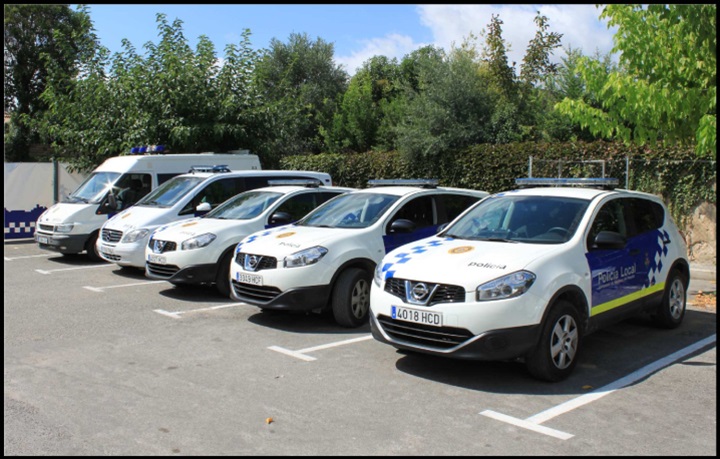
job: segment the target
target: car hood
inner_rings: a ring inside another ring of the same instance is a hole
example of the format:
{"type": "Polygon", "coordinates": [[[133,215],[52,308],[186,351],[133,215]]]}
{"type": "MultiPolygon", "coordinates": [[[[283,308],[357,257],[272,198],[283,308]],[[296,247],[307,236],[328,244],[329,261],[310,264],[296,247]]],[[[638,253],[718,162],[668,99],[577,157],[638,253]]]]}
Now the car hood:
{"type": "Polygon", "coordinates": [[[292,224],[254,233],[243,239],[238,245],[237,251],[242,252],[275,257],[279,259],[305,249],[317,246],[323,246],[327,248],[335,241],[359,234],[359,230],[331,228],[305,227],[292,224]]]}
{"type": "Polygon", "coordinates": [[[486,281],[492,280],[507,274],[524,269],[535,260],[557,251],[557,245],[546,245],[485,241],[474,241],[433,236],[400,247],[387,254],[380,263],[383,279],[391,277],[413,280],[459,285],[469,290],[486,281]]]}
{"type": "Polygon", "coordinates": [[[228,220],[208,218],[193,218],[193,219],[176,222],[160,227],[154,232],[152,238],[167,241],[181,242],[195,236],[207,233],[212,233],[217,235],[228,230],[241,234],[245,232],[244,228],[249,226],[249,220],[238,220],[228,219],[228,220]]]}
{"type": "Polygon", "coordinates": [[[171,213],[165,208],[133,206],[122,211],[114,216],[105,223],[104,227],[108,229],[127,231],[142,228],[152,228],[167,223],[171,218],[171,213]]]}
{"type": "Polygon", "coordinates": [[[76,219],[85,220],[79,215],[85,213],[91,206],[93,210],[97,208],[97,204],[93,205],[82,203],[77,204],[73,203],[56,203],[42,213],[38,219],[39,223],[54,225],[61,223],[67,223],[74,222],[76,219]]]}

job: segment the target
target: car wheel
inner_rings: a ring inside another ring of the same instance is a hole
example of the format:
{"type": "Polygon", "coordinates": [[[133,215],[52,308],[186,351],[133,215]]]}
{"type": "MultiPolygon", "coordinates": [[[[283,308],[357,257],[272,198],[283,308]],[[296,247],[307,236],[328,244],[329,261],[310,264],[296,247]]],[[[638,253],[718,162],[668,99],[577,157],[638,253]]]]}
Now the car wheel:
{"type": "Polygon", "coordinates": [[[532,376],[541,380],[553,382],[561,381],[569,376],[576,365],[582,337],[579,314],[577,310],[571,303],[561,300],[555,304],[543,324],[539,344],[526,355],[526,367],[532,376]]]}
{"type": "Polygon", "coordinates": [[[678,270],[672,270],[669,275],[662,300],[654,316],[654,320],[660,327],[670,329],[677,328],[682,322],[686,308],[686,286],[687,282],[684,276],[678,270]]]}
{"type": "Polygon", "coordinates": [[[98,233],[93,233],[90,237],[86,243],[85,248],[87,255],[90,260],[95,262],[100,261],[106,261],[102,258],[101,258],[97,250],[96,244],[98,237],[98,233]]]}
{"type": "Polygon", "coordinates": [[[358,268],[349,268],[341,274],[336,283],[332,295],[332,309],[335,320],[342,326],[351,328],[360,326],[367,321],[369,312],[370,276],[366,271],[358,268]]]}
{"type": "Polygon", "coordinates": [[[230,298],[230,282],[229,278],[230,266],[233,254],[233,250],[230,250],[222,257],[218,264],[217,272],[215,281],[217,289],[222,296],[230,298]]]}

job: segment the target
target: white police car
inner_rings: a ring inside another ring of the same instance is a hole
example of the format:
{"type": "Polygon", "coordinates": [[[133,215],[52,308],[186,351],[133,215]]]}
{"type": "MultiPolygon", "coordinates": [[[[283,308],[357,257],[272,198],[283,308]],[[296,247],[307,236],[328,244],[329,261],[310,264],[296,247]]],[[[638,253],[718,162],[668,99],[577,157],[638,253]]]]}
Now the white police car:
{"type": "Polygon", "coordinates": [[[682,324],[690,273],[685,243],[662,201],[652,194],[614,189],[617,179],[517,179],[521,189],[491,195],[467,211],[437,235],[407,245],[387,254],[377,266],[371,291],[371,328],[374,338],[402,350],[466,359],[495,360],[523,358],[530,373],[540,380],[557,381],[566,378],[574,368],[585,335],[599,327],[645,310],[651,313],[662,327],[674,328],[682,324]]]}
{"type": "Polygon", "coordinates": [[[331,309],[336,321],[343,326],[356,327],[366,322],[369,308],[369,294],[372,274],[376,264],[386,252],[406,243],[435,234],[439,226],[451,220],[488,193],[480,191],[438,187],[435,180],[375,180],[368,183],[373,187],[344,194],[320,206],[295,224],[252,234],[238,243],[231,266],[231,298],[266,309],[273,310],[316,311],[331,309]]]}
{"type": "Polygon", "coordinates": [[[355,189],[341,187],[323,186],[319,180],[270,180],[270,186],[240,193],[201,217],[173,223],[156,230],[151,236],[145,250],[146,268],[146,277],[166,280],[175,285],[200,284],[214,284],[222,295],[229,296],[229,266],[236,244],[246,236],[257,231],[287,224],[298,220],[319,205],[334,197],[355,189]]]}

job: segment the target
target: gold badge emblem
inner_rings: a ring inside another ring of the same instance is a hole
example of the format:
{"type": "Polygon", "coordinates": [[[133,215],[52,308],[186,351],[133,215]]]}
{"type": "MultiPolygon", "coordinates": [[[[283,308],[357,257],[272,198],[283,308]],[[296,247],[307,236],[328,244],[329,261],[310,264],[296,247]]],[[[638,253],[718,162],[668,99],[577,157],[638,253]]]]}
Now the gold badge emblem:
{"type": "Polygon", "coordinates": [[[472,246],[461,246],[449,250],[448,253],[452,254],[456,254],[465,253],[470,251],[474,249],[472,246]]]}
{"type": "Polygon", "coordinates": [[[199,222],[188,222],[190,223],[186,223],[180,226],[185,227],[196,225],[199,222]]]}
{"type": "Polygon", "coordinates": [[[276,238],[285,238],[291,236],[295,234],[295,232],[286,232],[288,233],[283,233],[276,236],[276,238]]]}

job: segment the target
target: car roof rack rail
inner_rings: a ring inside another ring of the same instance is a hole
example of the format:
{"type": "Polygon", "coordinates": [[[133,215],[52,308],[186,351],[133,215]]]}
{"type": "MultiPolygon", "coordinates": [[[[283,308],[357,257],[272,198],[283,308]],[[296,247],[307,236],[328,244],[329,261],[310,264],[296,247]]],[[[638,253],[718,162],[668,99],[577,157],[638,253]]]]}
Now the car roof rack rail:
{"type": "Polygon", "coordinates": [[[205,165],[196,165],[198,166],[193,166],[189,169],[188,173],[203,172],[210,172],[214,173],[227,172],[231,172],[227,165],[211,165],[213,166],[205,165]]]}
{"type": "Polygon", "coordinates": [[[516,185],[521,188],[546,186],[553,187],[573,187],[600,188],[600,189],[613,190],[620,184],[618,178],[542,178],[530,177],[528,178],[517,178],[515,181],[516,185]]]}
{"type": "Polygon", "coordinates": [[[309,188],[316,188],[323,185],[322,181],[318,179],[275,179],[273,180],[268,180],[268,186],[303,186],[309,188]]]}
{"type": "Polygon", "coordinates": [[[439,182],[438,179],[375,179],[371,180],[368,180],[368,186],[372,187],[389,186],[414,186],[424,188],[437,188],[439,182]]]}

